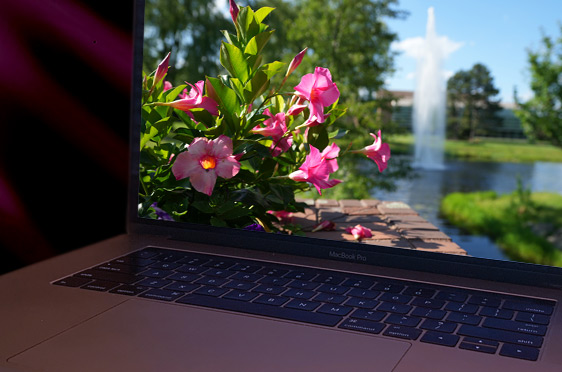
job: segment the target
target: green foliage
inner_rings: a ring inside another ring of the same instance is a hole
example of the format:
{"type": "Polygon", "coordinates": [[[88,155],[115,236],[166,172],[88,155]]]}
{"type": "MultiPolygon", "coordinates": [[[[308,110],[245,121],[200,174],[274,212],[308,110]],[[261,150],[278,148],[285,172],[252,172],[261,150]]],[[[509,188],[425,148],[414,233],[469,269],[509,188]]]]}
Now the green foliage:
{"type": "Polygon", "coordinates": [[[556,266],[562,266],[562,252],[555,247],[545,236],[536,233],[533,227],[543,223],[551,224],[553,230],[562,229],[562,196],[557,194],[541,193],[531,193],[520,185],[513,194],[499,196],[494,191],[469,193],[453,193],[446,196],[442,201],[441,212],[449,221],[473,234],[484,234],[495,240],[510,259],[526,262],[556,266]]]}
{"type": "Polygon", "coordinates": [[[501,109],[499,105],[499,99],[494,98],[500,92],[495,86],[490,72],[487,67],[481,64],[477,63],[470,70],[466,71],[462,70],[454,74],[447,82],[447,112],[448,110],[447,135],[450,138],[461,139],[473,139],[478,135],[485,135],[488,128],[500,125],[502,120],[497,114],[501,109]]]}
{"type": "MultiPolygon", "coordinates": [[[[531,89],[534,95],[531,99],[524,103],[520,101],[515,91],[515,100],[520,108],[514,112],[521,121],[526,134],[532,140],[546,140],[558,147],[562,147],[562,36],[555,39],[551,37],[543,35],[541,49],[527,51],[528,56],[529,70],[531,78],[531,89]]],[[[562,25],[560,27],[562,33],[562,25]]]]}
{"type": "MultiPolygon", "coordinates": [[[[278,61],[267,61],[263,56],[274,33],[264,21],[274,9],[266,7],[254,11],[249,7],[240,8],[235,24],[235,33],[223,31],[224,41],[220,44],[218,58],[226,73],[213,77],[208,76],[194,85],[189,83],[164,89],[164,80],[155,81],[156,72],[143,76],[140,172],[139,215],[143,217],[172,219],[176,221],[206,223],[215,226],[242,227],[257,223],[268,231],[282,229],[286,232],[294,233],[299,231],[294,226],[282,227],[270,211],[303,212],[304,204],[296,202],[295,194],[309,191],[313,184],[325,189],[329,174],[338,168],[335,158],[319,155],[311,166],[317,167],[325,179],[316,178],[300,179],[291,175],[303,167],[314,147],[321,152],[336,140],[341,141],[347,131],[338,126],[347,110],[336,102],[328,107],[322,107],[326,116],[325,123],[310,126],[305,120],[311,115],[308,108],[289,115],[289,107],[303,104],[292,90],[286,91],[286,81],[290,76],[287,65],[278,61]],[[217,169],[226,164],[233,170],[224,172],[217,169]],[[177,164],[185,174],[178,174],[177,164]],[[262,134],[265,128],[271,133],[262,134]],[[274,118],[277,128],[273,130],[274,118]]],[[[323,79],[314,94],[323,94],[320,89],[334,89],[323,79]]],[[[173,83],[169,69],[164,79],[169,83],[173,83]]],[[[363,131],[369,145],[373,140],[363,131]]],[[[385,184],[379,180],[374,184],[385,184]]]]}

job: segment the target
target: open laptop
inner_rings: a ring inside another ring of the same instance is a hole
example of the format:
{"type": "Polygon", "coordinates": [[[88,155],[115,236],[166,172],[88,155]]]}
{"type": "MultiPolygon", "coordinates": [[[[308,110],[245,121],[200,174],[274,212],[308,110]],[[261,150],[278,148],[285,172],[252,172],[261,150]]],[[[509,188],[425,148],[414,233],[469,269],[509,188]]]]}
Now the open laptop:
{"type": "Polygon", "coordinates": [[[562,371],[562,309],[562,269],[522,263],[487,260],[474,257],[291,236],[139,217],[139,162],[143,0],[136,1],[135,69],[132,108],[131,153],[128,233],[0,277],[0,371],[326,371],[357,370],[390,371],[530,371],[562,371]]]}

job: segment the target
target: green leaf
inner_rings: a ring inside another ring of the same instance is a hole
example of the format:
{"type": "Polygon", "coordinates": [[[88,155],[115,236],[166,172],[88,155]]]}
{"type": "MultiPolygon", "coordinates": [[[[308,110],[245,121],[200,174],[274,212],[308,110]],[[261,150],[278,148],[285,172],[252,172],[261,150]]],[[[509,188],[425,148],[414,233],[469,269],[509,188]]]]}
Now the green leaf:
{"type": "Polygon", "coordinates": [[[140,148],[143,149],[147,142],[153,138],[158,135],[158,129],[151,125],[147,127],[148,131],[142,134],[140,144],[140,148]]]}
{"type": "Polygon", "coordinates": [[[256,19],[258,23],[262,23],[265,18],[268,15],[276,8],[268,7],[262,7],[255,12],[255,19],[256,19]]]}
{"type": "Polygon", "coordinates": [[[267,76],[263,71],[258,71],[252,79],[248,82],[244,88],[244,96],[246,103],[250,103],[254,101],[258,97],[266,91],[269,86],[270,81],[267,76]]]}
{"type": "Polygon", "coordinates": [[[326,128],[322,125],[318,125],[309,128],[308,133],[307,142],[312,146],[316,147],[319,151],[323,151],[327,147],[329,143],[329,139],[328,134],[326,128]]]}
{"type": "Polygon", "coordinates": [[[276,74],[280,71],[283,70],[286,64],[278,61],[276,61],[271,63],[263,65],[261,69],[267,76],[270,79],[276,74]]]}
{"type": "Polygon", "coordinates": [[[228,70],[232,77],[239,78],[242,82],[246,82],[248,80],[249,76],[248,66],[243,52],[237,47],[231,44],[228,44],[223,42],[221,46],[220,53],[220,60],[222,65],[228,70]]]}
{"type": "Polygon", "coordinates": [[[269,31],[267,32],[260,33],[253,37],[248,43],[244,51],[245,54],[255,55],[259,54],[264,47],[267,43],[274,31],[269,31]]]}
{"type": "Polygon", "coordinates": [[[174,101],[177,97],[183,90],[187,88],[187,84],[183,84],[176,87],[174,88],[169,90],[162,93],[161,97],[164,98],[165,96],[165,102],[170,102],[174,101]]]}
{"type": "Polygon", "coordinates": [[[208,93],[214,99],[215,99],[221,108],[221,112],[226,116],[231,116],[231,115],[239,112],[240,108],[240,104],[237,98],[236,92],[222,83],[219,79],[215,78],[208,77],[207,80],[210,84],[213,91],[209,93],[209,85],[207,85],[208,93]]]}
{"type": "Polygon", "coordinates": [[[219,227],[228,227],[228,225],[225,221],[218,218],[214,216],[213,215],[210,219],[210,222],[212,226],[219,227]]]}

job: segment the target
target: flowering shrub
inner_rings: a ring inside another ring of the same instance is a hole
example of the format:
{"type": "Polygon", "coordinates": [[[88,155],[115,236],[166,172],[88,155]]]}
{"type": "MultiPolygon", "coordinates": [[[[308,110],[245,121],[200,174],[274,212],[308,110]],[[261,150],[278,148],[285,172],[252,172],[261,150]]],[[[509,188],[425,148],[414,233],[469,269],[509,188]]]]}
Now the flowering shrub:
{"type": "MultiPolygon", "coordinates": [[[[230,9],[237,34],[222,31],[225,37],[220,49],[220,62],[229,74],[196,82],[177,85],[165,80],[170,54],[165,57],[152,74],[143,76],[139,206],[139,215],[143,217],[244,228],[260,226],[267,231],[282,230],[282,217],[303,210],[304,205],[295,201],[295,194],[314,188],[320,193],[341,183],[331,175],[338,170],[338,158],[343,155],[333,139],[345,134],[337,128],[336,121],[347,111],[337,104],[340,94],[328,68],[317,67],[313,73],[305,74],[298,85],[291,89],[285,87],[286,80],[297,68],[306,54],[306,49],[299,53],[287,68],[280,62],[263,63],[261,53],[273,32],[263,21],[273,8],[265,7],[255,11],[248,7],[240,8],[231,0],[230,9]],[[281,83],[274,85],[271,79],[282,72],[286,72],[281,83]]],[[[386,167],[391,154],[388,145],[382,142],[379,130],[373,145],[351,152],[362,153],[376,162],[381,173],[386,167]]]]}

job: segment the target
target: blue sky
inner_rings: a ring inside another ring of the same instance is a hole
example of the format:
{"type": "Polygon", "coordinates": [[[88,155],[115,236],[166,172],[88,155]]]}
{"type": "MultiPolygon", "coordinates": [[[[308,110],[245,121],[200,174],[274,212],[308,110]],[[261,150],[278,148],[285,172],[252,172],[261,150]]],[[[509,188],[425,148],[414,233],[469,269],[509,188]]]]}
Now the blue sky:
{"type": "MultiPolygon", "coordinates": [[[[451,44],[458,48],[444,61],[444,69],[450,74],[462,70],[468,70],[476,63],[481,63],[487,66],[490,70],[503,102],[513,102],[513,90],[516,85],[520,97],[527,98],[531,96],[529,75],[527,71],[527,48],[537,49],[540,45],[541,29],[546,34],[557,38],[560,34],[559,23],[562,19],[562,0],[474,0],[470,1],[448,0],[400,0],[399,9],[407,10],[411,14],[404,20],[388,20],[388,26],[398,34],[399,42],[394,48],[407,48],[414,37],[425,37],[428,7],[434,7],[437,34],[446,37],[451,44]]],[[[415,80],[416,60],[403,52],[395,59],[397,72],[387,80],[386,88],[393,90],[414,90],[415,80]]]]}

